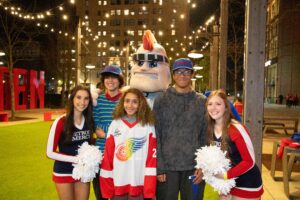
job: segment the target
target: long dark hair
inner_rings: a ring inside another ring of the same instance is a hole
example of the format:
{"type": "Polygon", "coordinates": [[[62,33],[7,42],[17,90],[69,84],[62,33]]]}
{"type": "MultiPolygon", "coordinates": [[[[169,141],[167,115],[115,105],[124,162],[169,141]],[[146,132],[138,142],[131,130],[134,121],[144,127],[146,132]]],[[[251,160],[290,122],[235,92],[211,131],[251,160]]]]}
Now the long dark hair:
{"type": "MultiPolygon", "coordinates": [[[[224,116],[222,131],[221,145],[221,149],[224,150],[228,151],[228,145],[229,137],[228,132],[227,130],[230,125],[233,118],[233,115],[232,115],[229,102],[228,102],[226,93],[222,90],[214,90],[216,91],[212,91],[211,93],[208,97],[206,102],[206,106],[207,106],[209,101],[212,97],[216,96],[220,97],[223,101],[225,105],[225,109],[224,116]]],[[[208,126],[207,124],[208,143],[211,144],[213,143],[213,136],[214,132],[215,120],[211,118],[208,112],[206,118],[207,116],[208,126]]]]}
{"type": "Polygon", "coordinates": [[[129,88],[131,89],[126,90],[122,96],[113,113],[113,117],[114,119],[118,119],[124,116],[126,116],[126,113],[124,107],[124,100],[127,94],[131,93],[137,96],[139,104],[138,109],[136,114],[136,118],[140,121],[141,125],[143,126],[147,124],[152,125],[154,125],[155,119],[154,120],[154,115],[146,100],[146,99],[143,94],[140,90],[133,88],[129,88]]]}
{"type": "Polygon", "coordinates": [[[74,98],[78,91],[83,90],[87,92],[89,96],[89,102],[88,106],[83,112],[83,114],[85,118],[85,122],[87,125],[90,132],[90,142],[92,142],[93,126],[94,128],[93,122],[92,103],[92,99],[90,91],[87,87],[81,85],[77,85],[72,89],[70,97],[69,96],[68,101],[66,117],[64,128],[65,136],[65,141],[63,141],[67,144],[70,144],[72,140],[73,133],[75,129],[74,120],[74,106],[73,102],[74,98]]]}

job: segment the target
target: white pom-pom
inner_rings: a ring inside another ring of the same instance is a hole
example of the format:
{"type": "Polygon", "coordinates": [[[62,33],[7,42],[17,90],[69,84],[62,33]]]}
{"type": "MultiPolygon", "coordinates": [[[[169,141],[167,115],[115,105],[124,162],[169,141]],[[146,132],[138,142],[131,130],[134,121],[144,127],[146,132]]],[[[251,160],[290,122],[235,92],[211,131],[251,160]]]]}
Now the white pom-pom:
{"type": "Polygon", "coordinates": [[[90,145],[86,142],[84,142],[80,147],[78,150],[78,155],[76,156],[78,160],[78,163],[73,164],[74,168],[73,169],[72,176],[75,180],[79,180],[82,182],[89,182],[93,180],[96,176],[96,172],[97,174],[99,170],[99,165],[101,164],[102,158],[102,154],[100,150],[96,146],[90,145]]]}
{"type": "Polygon", "coordinates": [[[225,180],[217,178],[213,175],[220,174],[222,174],[226,172],[230,169],[230,161],[226,156],[226,152],[223,152],[219,147],[211,145],[212,146],[205,146],[197,150],[196,155],[196,159],[195,159],[197,163],[195,167],[198,168],[202,169],[203,175],[203,179],[214,188],[214,190],[221,194],[227,195],[230,192],[231,188],[235,186],[235,180],[233,179],[225,180]]]}

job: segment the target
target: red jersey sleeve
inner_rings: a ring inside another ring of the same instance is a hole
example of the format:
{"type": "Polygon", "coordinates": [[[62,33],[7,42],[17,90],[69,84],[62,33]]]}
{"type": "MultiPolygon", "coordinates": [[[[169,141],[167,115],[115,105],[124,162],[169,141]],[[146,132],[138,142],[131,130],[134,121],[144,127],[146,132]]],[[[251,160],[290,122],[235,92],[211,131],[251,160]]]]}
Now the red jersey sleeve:
{"type": "Polygon", "coordinates": [[[239,124],[235,126],[232,126],[228,129],[229,135],[231,139],[235,144],[240,154],[242,159],[240,163],[239,163],[228,171],[227,174],[228,178],[233,178],[239,176],[243,174],[249,170],[254,166],[255,162],[253,145],[250,137],[249,134],[245,128],[245,127],[240,124],[239,124]]]}
{"type": "Polygon", "coordinates": [[[144,198],[153,198],[155,197],[156,189],[156,141],[155,132],[154,128],[152,129],[151,130],[151,134],[150,132],[149,136],[148,155],[147,156],[145,173],[144,184],[144,198]]]}
{"type": "Polygon", "coordinates": [[[63,154],[58,151],[58,143],[62,133],[63,133],[64,128],[65,116],[63,115],[55,120],[52,125],[50,129],[50,131],[47,144],[47,148],[46,153],[48,157],[54,160],[58,160],[59,161],[75,163],[77,162],[77,158],[74,156],[67,155],[63,154]]]}
{"type": "MultiPolygon", "coordinates": [[[[100,183],[101,193],[104,198],[112,198],[114,194],[114,190],[113,173],[113,161],[114,157],[115,145],[114,138],[112,134],[109,134],[107,139],[106,140],[104,155],[101,165],[100,175],[99,180],[100,178],[100,183]]],[[[109,128],[108,133],[111,133],[111,128],[109,128]]]]}

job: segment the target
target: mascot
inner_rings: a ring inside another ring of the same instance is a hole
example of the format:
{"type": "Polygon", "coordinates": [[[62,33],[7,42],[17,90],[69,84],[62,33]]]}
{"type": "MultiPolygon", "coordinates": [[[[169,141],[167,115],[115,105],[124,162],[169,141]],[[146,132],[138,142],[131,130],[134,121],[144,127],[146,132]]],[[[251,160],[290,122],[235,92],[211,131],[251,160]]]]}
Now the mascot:
{"type": "MultiPolygon", "coordinates": [[[[143,92],[145,96],[150,107],[153,108],[153,104],[156,97],[161,93],[166,90],[171,82],[171,75],[170,71],[169,62],[165,49],[159,44],[157,42],[154,36],[150,30],[144,32],[142,44],[134,54],[132,55],[131,72],[129,84],[129,87],[125,87],[120,90],[124,91],[129,88],[134,88],[138,89],[143,92]]],[[[97,104],[96,98],[99,96],[100,90],[92,90],[93,104],[95,107],[97,104]]]]}
{"type": "Polygon", "coordinates": [[[144,34],[142,44],[138,49],[135,54],[132,55],[133,62],[132,63],[131,73],[129,85],[132,88],[136,88],[143,92],[147,100],[150,107],[153,108],[154,99],[162,92],[166,90],[171,82],[171,76],[170,72],[169,61],[165,49],[159,44],[157,42],[154,36],[150,30],[146,30],[144,34]]]}

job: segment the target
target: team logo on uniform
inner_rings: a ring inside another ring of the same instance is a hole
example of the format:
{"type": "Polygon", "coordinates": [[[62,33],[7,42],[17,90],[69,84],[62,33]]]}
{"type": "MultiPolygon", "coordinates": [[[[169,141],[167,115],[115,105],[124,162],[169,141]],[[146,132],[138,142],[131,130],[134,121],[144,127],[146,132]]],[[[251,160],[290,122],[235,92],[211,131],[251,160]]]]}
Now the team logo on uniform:
{"type": "Polygon", "coordinates": [[[116,149],[116,156],[118,160],[123,161],[127,161],[133,154],[134,153],[143,147],[147,139],[147,136],[145,136],[141,138],[128,138],[125,142],[118,145],[116,149]]]}
{"type": "Polygon", "coordinates": [[[122,135],[121,134],[121,133],[119,129],[115,129],[114,133],[113,134],[115,137],[118,136],[122,135]]]}

